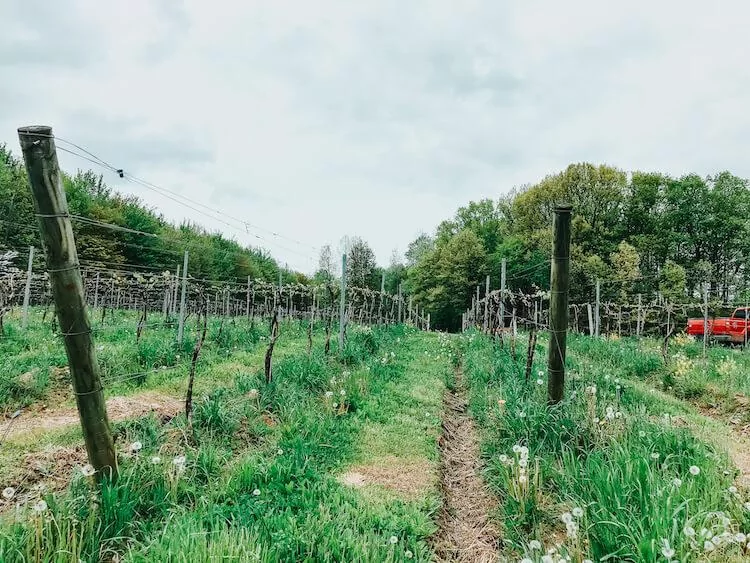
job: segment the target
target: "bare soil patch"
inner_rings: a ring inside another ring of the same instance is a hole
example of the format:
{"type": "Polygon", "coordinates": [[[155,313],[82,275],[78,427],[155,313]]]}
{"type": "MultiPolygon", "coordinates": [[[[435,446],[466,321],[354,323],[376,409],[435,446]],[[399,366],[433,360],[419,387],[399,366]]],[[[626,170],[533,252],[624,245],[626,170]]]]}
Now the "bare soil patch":
{"type": "Polygon", "coordinates": [[[497,505],[482,480],[477,431],[473,420],[467,411],[467,400],[460,370],[456,370],[456,390],[446,390],[444,401],[443,433],[440,439],[440,475],[444,501],[439,518],[439,530],[434,545],[439,561],[488,563],[499,560],[499,532],[489,519],[489,515],[497,505]]]}
{"type": "Polygon", "coordinates": [[[436,478],[431,464],[426,460],[412,460],[400,458],[393,456],[386,456],[377,459],[371,463],[352,466],[350,470],[338,477],[339,482],[350,487],[359,488],[371,485],[379,486],[396,493],[403,498],[410,499],[421,498],[433,485],[436,478]]]}
{"type": "MultiPolygon", "coordinates": [[[[148,391],[137,395],[112,397],[106,401],[108,414],[111,422],[115,422],[144,415],[153,412],[161,416],[170,418],[178,414],[183,409],[183,402],[176,398],[153,391],[148,391]]],[[[76,408],[57,409],[53,408],[44,408],[38,411],[24,412],[9,426],[5,439],[11,440],[40,432],[62,428],[80,423],[76,408]]]]}

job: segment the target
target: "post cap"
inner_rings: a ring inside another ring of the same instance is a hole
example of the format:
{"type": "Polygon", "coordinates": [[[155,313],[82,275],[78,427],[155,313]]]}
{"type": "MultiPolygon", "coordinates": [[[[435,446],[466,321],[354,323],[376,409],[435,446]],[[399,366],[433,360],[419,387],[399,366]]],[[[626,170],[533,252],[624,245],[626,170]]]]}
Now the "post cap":
{"type": "Polygon", "coordinates": [[[555,206],[554,211],[557,213],[569,213],[571,212],[573,207],[571,204],[567,203],[560,203],[555,206]]]}

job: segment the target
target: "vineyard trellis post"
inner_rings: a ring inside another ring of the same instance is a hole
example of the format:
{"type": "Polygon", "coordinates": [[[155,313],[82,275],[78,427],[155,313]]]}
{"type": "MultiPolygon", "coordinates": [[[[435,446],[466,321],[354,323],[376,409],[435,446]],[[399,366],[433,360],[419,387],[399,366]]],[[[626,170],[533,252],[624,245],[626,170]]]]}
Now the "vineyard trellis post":
{"type": "Polygon", "coordinates": [[[69,364],[72,382],[89,461],[98,472],[99,477],[116,476],[117,468],[115,449],[104,398],[99,365],[97,360],[85,301],[83,283],[67,202],[62,184],[52,129],[46,126],[19,127],[18,133],[47,260],[47,268],[59,323],[69,364]]]}
{"type": "Polygon", "coordinates": [[[499,319],[501,335],[504,329],[505,315],[505,306],[504,301],[506,286],[506,279],[507,261],[505,257],[501,261],[501,270],[500,293],[499,297],[500,301],[499,305],[500,319],[499,319]]]}
{"type": "Polygon", "coordinates": [[[178,332],[178,343],[182,345],[184,332],[186,298],[189,255],[189,251],[185,249],[182,272],[182,286],[179,317],[178,332]]]}
{"type": "Polygon", "coordinates": [[[564,389],[566,345],[568,318],[568,301],[570,258],[570,228],[572,207],[566,204],[557,206],[554,211],[553,224],[553,248],[551,270],[550,312],[549,317],[550,331],[548,361],[548,402],[553,405],[562,401],[564,389]]]}
{"type": "Polygon", "coordinates": [[[638,293],[638,306],[637,310],[636,329],[636,336],[640,338],[641,332],[641,320],[642,298],[642,294],[638,293]]]}
{"type": "Polygon", "coordinates": [[[29,254],[27,272],[23,305],[23,313],[22,328],[25,329],[28,327],[29,306],[30,301],[31,285],[33,267],[34,247],[30,245],[29,250],[29,254]]]}
{"type": "Polygon", "coordinates": [[[403,322],[402,313],[402,284],[403,283],[399,282],[398,289],[398,296],[397,300],[398,310],[398,322],[399,324],[403,322]]]}
{"type": "Polygon", "coordinates": [[[489,304],[490,282],[490,275],[487,274],[485,284],[485,300],[483,316],[483,330],[485,333],[488,331],[489,315],[489,304]]]}
{"type": "Polygon", "coordinates": [[[704,283],[704,315],[703,338],[703,347],[702,354],[704,362],[704,366],[705,368],[706,350],[709,332],[708,325],[708,295],[709,287],[708,283],[704,283]]]}
{"type": "Polygon", "coordinates": [[[345,337],[346,311],[346,274],[346,253],[342,253],[342,266],[341,289],[339,317],[339,354],[342,355],[343,353],[345,337]]]}
{"type": "Polygon", "coordinates": [[[172,315],[175,315],[177,311],[177,298],[179,286],[180,272],[180,265],[178,265],[176,271],[173,291],[172,304],[171,311],[172,315]]]}
{"type": "Polygon", "coordinates": [[[595,315],[595,336],[598,338],[600,335],[600,281],[598,278],[596,281],[596,292],[595,315]]]}

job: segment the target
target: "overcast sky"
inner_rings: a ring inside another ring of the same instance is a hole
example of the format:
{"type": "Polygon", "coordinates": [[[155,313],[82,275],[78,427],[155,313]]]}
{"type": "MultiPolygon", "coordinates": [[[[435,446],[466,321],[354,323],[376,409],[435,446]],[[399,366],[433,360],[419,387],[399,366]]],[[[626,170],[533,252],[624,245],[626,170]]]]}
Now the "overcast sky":
{"type": "MultiPolygon", "coordinates": [[[[750,64],[750,5],[745,1],[570,1],[313,1],[131,0],[122,3],[97,0],[0,0],[0,140],[17,149],[16,127],[28,124],[50,124],[58,136],[71,140],[135,176],[197,200],[253,225],[230,227],[111,174],[104,177],[114,188],[137,195],[171,220],[190,218],[246,243],[265,246],[277,259],[305,272],[314,269],[318,246],[358,234],[370,243],[381,264],[387,264],[394,247],[401,252],[422,231],[428,232],[472,198],[494,197],[582,160],[636,169],[707,175],[726,169],[750,177],[750,64]]],[[[62,167],[71,171],[91,164],[61,152],[62,167]]]]}

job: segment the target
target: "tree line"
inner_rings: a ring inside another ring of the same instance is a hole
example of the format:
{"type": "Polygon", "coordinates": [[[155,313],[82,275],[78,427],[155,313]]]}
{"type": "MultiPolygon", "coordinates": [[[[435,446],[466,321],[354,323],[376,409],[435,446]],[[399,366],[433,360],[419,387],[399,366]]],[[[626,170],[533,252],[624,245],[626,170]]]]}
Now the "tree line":
{"type": "MultiPolygon", "coordinates": [[[[71,214],[88,220],[73,222],[79,258],[84,266],[125,270],[174,271],[175,266],[182,263],[182,254],[186,249],[190,254],[190,276],[220,281],[235,281],[250,278],[277,282],[280,269],[283,283],[308,283],[308,278],[302,274],[285,269],[264,249],[243,246],[217,232],[210,232],[195,223],[185,222],[174,226],[155,210],[146,206],[136,197],[119,194],[104,183],[101,175],[80,170],[73,174],[62,173],[62,181],[71,214]],[[115,229],[97,223],[105,223],[119,228],[115,229]]],[[[21,160],[13,155],[6,146],[0,144],[0,250],[13,250],[25,257],[29,245],[40,247],[41,243],[25,168],[21,160]]]]}

